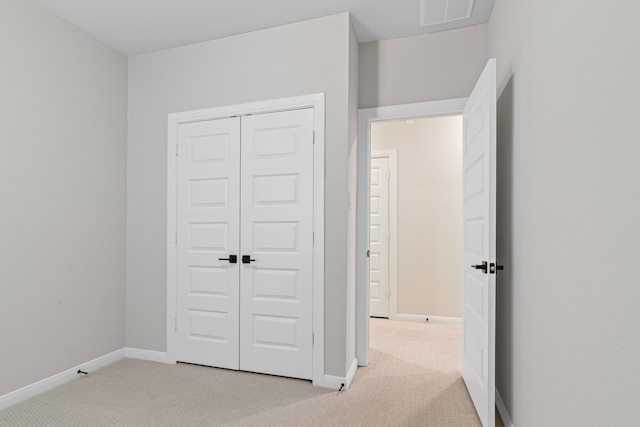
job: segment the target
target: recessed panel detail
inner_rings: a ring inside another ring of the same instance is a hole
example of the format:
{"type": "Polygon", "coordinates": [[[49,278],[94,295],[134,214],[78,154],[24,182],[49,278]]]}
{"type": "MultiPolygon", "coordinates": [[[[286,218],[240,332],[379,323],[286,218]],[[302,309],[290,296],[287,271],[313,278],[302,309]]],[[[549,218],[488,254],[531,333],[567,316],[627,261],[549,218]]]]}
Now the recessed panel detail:
{"type": "Polygon", "coordinates": [[[190,246],[191,250],[227,251],[228,233],[228,227],[226,223],[189,223],[190,246]]]}
{"type": "Polygon", "coordinates": [[[380,299],[380,283],[377,281],[370,281],[370,300],[375,301],[379,301],[380,299]]]}
{"type": "Polygon", "coordinates": [[[206,135],[190,138],[190,157],[192,162],[208,162],[225,161],[228,159],[229,141],[229,135],[225,133],[226,134],[220,134],[206,135]]]}
{"type": "Polygon", "coordinates": [[[273,347],[284,349],[297,350],[296,339],[296,326],[299,319],[295,318],[272,316],[254,315],[253,320],[254,331],[253,340],[253,345],[273,347]]]}
{"type": "Polygon", "coordinates": [[[465,322],[466,327],[464,329],[464,352],[469,355],[465,358],[470,364],[477,376],[476,380],[484,387],[484,380],[483,382],[484,374],[484,353],[482,345],[478,338],[483,336],[482,331],[480,331],[477,322],[465,322]]]}
{"type": "Polygon", "coordinates": [[[191,206],[196,208],[199,207],[226,207],[228,202],[228,181],[227,177],[222,179],[212,179],[194,180],[190,181],[190,188],[191,206]]]}
{"type": "Polygon", "coordinates": [[[254,199],[256,205],[271,205],[294,204],[299,203],[299,174],[288,174],[284,175],[260,176],[254,177],[254,199]]]}
{"type": "Polygon", "coordinates": [[[299,222],[255,222],[253,227],[254,249],[256,251],[293,252],[298,250],[298,232],[299,222]]]}
{"type": "Polygon", "coordinates": [[[469,112],[465,114],[464,129],[466,137],[465,138],[467,146],[466,145],[467,150],[474,142],[477,138],[479,134],[483,131],[485,124],[484,115],[478,103],[471,108],[469,112]]]}
{"type": "Polygon", "coordinates": [[[379,243],[381,242],[381,238],[380,233],[381,235],[380,225],[375,225],[375,224],[370,226],[370,242],[373,243],[379,243]]]}
{"type": "Polygon", "coordinates": [[[189,338],[194,338],[222,342],[227,342],[227,313],[213,311],[193,310],[189,310],[189,338]]]}
{"type": "Polygon", "coordinates": [[[379,272],[380,270],[380,254],[376,252],[370,252],[370,271],[375,272],[379,272]]]}
{"type": "Polygon", "coordinates": [[[469,272],[465,272],[464,297],[464,303],[467,308],[471,309],[472,313],[480,319],[483,318],[485,309],[484,307],[483,288],[483,282],[469,272]]]}
{"type": "Polygon", "coordinates": [[[483,254],[484,242],[484,222],[482,218],[472,218],[465,221],[465,252],[470,252],[480,256],[483,254]]]}
{"type": "Polygon", "coordinates": [[[378,217],[381,213],[381,209],[380,207],[381,205],[380,200],[380,196],[371,196],[370,207],[370,211],[371,215],[378,215],[378,217]]]}
{"type": "Polygon", "coordinates": [[[473,197],[480,194],[483,190],[485,186],[484,179],[484,156],[480,156],[477,160],[466,168],[464,176],[465,182],[464,184],[465,188],[465,199],[468,200],[473,197]]]}
{"type": "Polygon", "coordinates": [[[371,170],[371,183],[370,181],[371,186],[379,186],[381,181],[380,177],[381,173],[381,168],[377,167],[372,167],[371,170]]]}
{"type": "Polygon", "coordinates": [[[254,151],[255,158],[291,156],[295,154],[296,150],[296,134],[299,127],[288,127],[256,130],[253,135],[254,151]]]}
{"type": "Polygon", "coordinates": [[[270,299],[289,300],[293,301],[297,300],[298,280],[299,271],[295,270],[257,269],[255,269],[254,273],[253,288],[254,293],[253,295],[254,299],[270,299]]]}
{"type": "Polygon", "coordinates": [[[229,282],[229,268],[189,266],[190,278],[190,286],[189,290],[191,295],[206,295],[222,297],[226,297],[228,293],[227,285],[229,282]]]}

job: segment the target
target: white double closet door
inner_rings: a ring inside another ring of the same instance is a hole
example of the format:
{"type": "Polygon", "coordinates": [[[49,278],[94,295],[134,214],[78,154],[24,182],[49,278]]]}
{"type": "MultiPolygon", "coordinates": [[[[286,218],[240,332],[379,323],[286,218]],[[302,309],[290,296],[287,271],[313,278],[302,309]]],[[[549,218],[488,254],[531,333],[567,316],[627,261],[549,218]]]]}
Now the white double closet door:
{"type": "Polygon", "coordinates": [[[180,361],[218,367],[308,379],[312,378],[313,210],[313,109],[287,111],[180,124],[178,129],[177,292],[176,359],[180,361]]]}

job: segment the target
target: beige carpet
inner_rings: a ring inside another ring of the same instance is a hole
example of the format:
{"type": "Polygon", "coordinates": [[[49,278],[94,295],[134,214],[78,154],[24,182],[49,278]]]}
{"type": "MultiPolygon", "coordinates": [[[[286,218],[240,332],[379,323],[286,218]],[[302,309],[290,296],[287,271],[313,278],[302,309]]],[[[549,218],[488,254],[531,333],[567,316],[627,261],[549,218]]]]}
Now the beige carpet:
{"type": "Polygon", "coordinates": [[[339,392],[315,387],[305,381],[183,364],[171,365],[126,359],[67,384],[0,412],[0,426],[318,426],[457,426],[472,427],[481,425],[460,375],[461,331],[457,325],[428,324],[372,319],[370,367],[358,369],[349,391],[339,392]]]}

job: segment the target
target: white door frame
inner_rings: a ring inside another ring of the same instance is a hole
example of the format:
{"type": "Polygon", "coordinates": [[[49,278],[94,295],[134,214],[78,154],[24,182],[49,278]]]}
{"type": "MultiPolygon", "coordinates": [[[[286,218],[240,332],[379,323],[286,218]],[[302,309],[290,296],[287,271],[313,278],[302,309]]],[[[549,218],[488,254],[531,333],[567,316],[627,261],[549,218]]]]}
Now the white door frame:
{"type": "Polygon", "coordinates": [[[310,95],[219,107],[168,114],[167,162],[167,334],[167,363],[176,363],[175,351],[176,345],[175,335],[176,325],[177,280],[176,273],[177,248],[176,244],[177,230],[177,160],[178,128],[179,124],[253,114],[308,108],[314,109],[314,203],[313,294],[313,331],[314,336],[312,381],[314,385],[327,385],[324,373],[324,231],[325,133],[325,93],[319,93],[310,95]]]}
{"type": "Polygon", "coordinates": [[[389,272],[388,283],[389,288],[388,309],[388,317],[391,319],[397,318],[397,178],[398,174],[397,163],[397,149],[387,149],[383,150],[376,150],[371,152],[371,158],[388,158],[390,178],[389,176],[389,228],[390,236],[389,240],[388,263],[389,272]]]}
{"type": "Polygon", "coordinates": [[[457,114],[462,114],[467,98],[455,99],[400,105],[363,109],[359,110],[358,152],[357,175],[356,232],[356,355],[359,366],[369,366],[369,260],[366,255],[369,248],[369,228],[370,194],[371,123],[377,121],[412,118],[443,116],[457,114]]]}

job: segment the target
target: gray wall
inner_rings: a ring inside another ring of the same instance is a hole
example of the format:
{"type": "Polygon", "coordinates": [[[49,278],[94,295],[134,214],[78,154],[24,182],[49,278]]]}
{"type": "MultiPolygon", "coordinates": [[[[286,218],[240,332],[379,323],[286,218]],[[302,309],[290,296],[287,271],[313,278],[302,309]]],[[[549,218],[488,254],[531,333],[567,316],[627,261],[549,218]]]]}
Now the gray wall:
{"type": "Polygon", "coordinates": [[[0,6],[0,130],[0,193],[2,206],[0,214],[0,395],[14,390],[124,347],[125,319],[125,264],[127,59],[27,0],[3,0],[0,6]]]}
{"type": "Polygon", "coordinates": [[[498,277],[498,323],[497,386],[517,427],[549,425],[566,426],[636,425],[638,421],[640,340],[638,315],[640,248],[640,140],[640,27],[638,23],[640,3],[635,0],[622,0],[610,5],[590,0],[579,2],[497,0],[489,28],[489,55],[497,57],[499,72],[498,154],[500,165],[499,215],[503,220],[498,249],[507,273],[498,277]]]}
{"type": "Polygon", "coordinates": [[[352,25],[349,36],[349,118],[348,139],[349,143],[348,154],[348,186],[349,190],[348,219],[348,261],[347,266],[348,282],[346,300],[347,319],[346,328],[346,368],[348,369],[356,359],[356,202],[357,164],[358,102],[359,54],[359,45],[352,25]]]}
{"type": "Polygon", "coordinates": [[[362,44],[360,47],[359,108],[366,108],[463,97],[468,97],[487,60],[487,24],[460,29],[423,35],[362,44]]]}
{"type": "Polygon", "coordinates": [[[166,352],[166,187],[167,117],[168,113],[324,92],[326,96],[326,163],[328,172],[325,179],[325,373],[342,377],[346,372],[345,358],[347,341],[347,207],[348,162],[350,21],[347,13],[129,58],[128,206],[127,249],[127,320],[126,341],[128,347],[166,352]]]}

